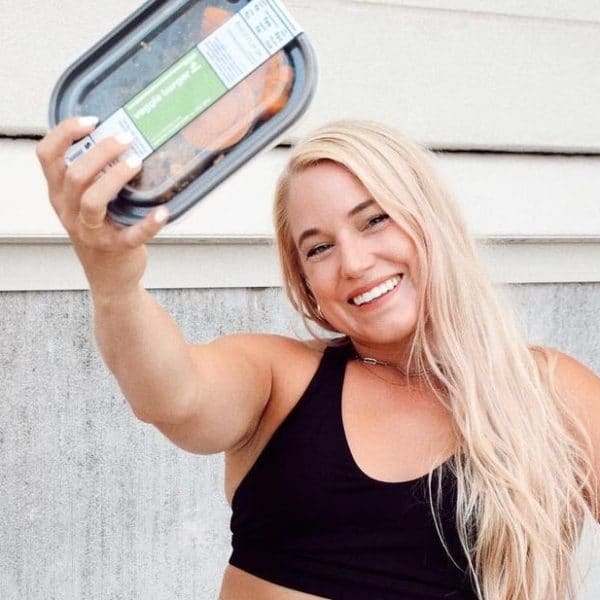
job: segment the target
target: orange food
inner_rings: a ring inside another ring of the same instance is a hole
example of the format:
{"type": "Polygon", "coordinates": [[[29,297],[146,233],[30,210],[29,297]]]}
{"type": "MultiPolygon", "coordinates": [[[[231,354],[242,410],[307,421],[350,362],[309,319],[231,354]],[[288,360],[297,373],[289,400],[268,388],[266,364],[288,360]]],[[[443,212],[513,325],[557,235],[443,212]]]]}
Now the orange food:
{"type": "MultiPolygon", "coordinates": [[[[251,129],[256,120],[270,118],[284,108],[288,101],[294,74],[288,63],[284,52],[280,51],[271,57],[241,82],[228,92],[213,105],[181,131],[185,139],[196,146],[215,151],[221,151],[232,146],[241,140],[251,129]]],[[[232,13],[219,7],[209,6],[204,10],[201,31],[204,38],[232,17],[232,13]]]]}
{"type": "Polygon", "coordinates": [[[250,130],[255,120],[255,95],[250,85],[244,79],[181,131],[186,140],[195,145],[210,150],[219,151],[228,148],[241,140],[250,130]]]}
{"type": "Polygon", "coordinates": [[[288,102],[294,76],[292,67],[283,63],[277,70],[271,70],[268,72],[261,99],[261,118],[266,119],[272,117],[284,108],[288,102]]]}
{"type": "Polygon", "coordinates": [[[232,13],[222,8],[214,6],[209,6],[204,10],[201,28],[201,33],[203,38],[205,38],[226,22],[232,15],[232,13]]]}
{"type": "Polygon", "coordinates": [[[271,57],[257,69],[248,76],[247,80],[252,86],[257,97],[259,116],[262,119],[266,119],[272,116],[281,110],[287,102],[293,79],[293,70],[286,63],[285,54],[281,51],[271,57]]]}

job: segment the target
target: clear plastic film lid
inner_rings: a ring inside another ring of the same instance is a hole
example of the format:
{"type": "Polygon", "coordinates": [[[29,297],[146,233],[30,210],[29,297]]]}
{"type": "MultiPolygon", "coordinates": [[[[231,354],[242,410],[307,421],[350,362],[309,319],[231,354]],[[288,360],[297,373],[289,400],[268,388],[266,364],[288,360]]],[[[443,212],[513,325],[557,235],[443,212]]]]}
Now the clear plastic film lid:
{"type": "Polygon", "coordinates": [[[138,221],[157,205],[164,204],[169,208],[172,220],[187,210],[250,158],[280,137],[305,111],[314,93],[316,70],[314,55],[305,35],[280,0],[198,0],[181,2],[148,2],[69,68],[55,87],[50,107],[50,125],[72,115],[96,115],[101,122],[92,134],[72,146],[66,156],[67,163],[75,160],[102,138],[124,131],[131,133],[135,141],[129,151],[143,159],[143,169],[119,194],[108,208],[112,218],[126,224],[138,221]]]}

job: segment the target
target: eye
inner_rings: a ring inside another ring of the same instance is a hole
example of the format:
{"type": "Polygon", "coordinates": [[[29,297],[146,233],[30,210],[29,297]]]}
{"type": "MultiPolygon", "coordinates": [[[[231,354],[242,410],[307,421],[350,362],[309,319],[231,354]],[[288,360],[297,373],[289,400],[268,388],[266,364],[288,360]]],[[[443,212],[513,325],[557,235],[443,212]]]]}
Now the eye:
{"type": "Polygon", "coordinates": [[[326,250],[332,245],[323,243],[315,246],[309,249],[306,254],[306,257],[309,258],[316,256],[323,253],[326,250]]]}
{"type": "Polygon", "coordinates": [[[383,213],[376,215],[368,219],[366,226],[366,228],[371,228],[377,225],[382,222],[387,220],[390,218],[388,214],[384,213],[383,213]]]}

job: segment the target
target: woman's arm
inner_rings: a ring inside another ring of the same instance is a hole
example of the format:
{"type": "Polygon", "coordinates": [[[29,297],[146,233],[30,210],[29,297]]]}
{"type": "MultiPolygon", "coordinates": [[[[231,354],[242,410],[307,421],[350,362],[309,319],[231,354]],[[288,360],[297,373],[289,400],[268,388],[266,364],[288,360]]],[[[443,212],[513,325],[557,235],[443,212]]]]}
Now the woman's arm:
{"type": "Polygon", "coordinates": [[[256,428],[270,395],[272,383],[272,361],[285,352],[286,340],[275,336],[239,335],[222,337],[209,344],[197,345],[188,344],[174,321],[146,290],[140,287],[133,293],[108,299],[94,297],[95,336],[105,362],[115,376],[124,395],[139,419],[154,425],[177,445],[191,452],[209,454],[238,448],[249,438],[256,428]]]}
{"type": "Polygon", "coordinates": [[[63,121],[39,143],[37,153],[47,181],[50,201],[68,234],[88,280],[93,300],[96,338],[105,361],[116,377],[135,414],[141,419],[154,424],[177,444],[191,451],[208,453],[235,448],[244,442],[255,427],[270,395],[272,346],[277,345],[273,338],[256,336],[236,336],[201,346],[188,345],[176,324],[140,283],[147,264],[146,242],[160,230],[165,221],[164,211],[155,210],[141,222],[131,227],[122,227],[107,219],[107,204],[140,169],[140,164],[128,164],[119,158],[130,144],[124,139],[106,138],[68,167],[63,157],[71,144],[94,130],[94,121],[74,118],[63,121]]]}

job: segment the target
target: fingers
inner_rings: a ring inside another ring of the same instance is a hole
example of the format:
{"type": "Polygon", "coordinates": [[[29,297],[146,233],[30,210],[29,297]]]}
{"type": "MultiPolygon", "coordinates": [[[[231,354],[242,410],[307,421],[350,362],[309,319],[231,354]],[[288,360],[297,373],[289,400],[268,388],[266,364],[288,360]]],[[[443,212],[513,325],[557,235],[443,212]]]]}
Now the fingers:
{"type": "Polygon", "coordinates": [[[65,164],[65,155],[73,143],[91,134],[99,120],[94,117],[77,117],[64,120],[46,135],[38,145],[36,152],[47,179],[52,203],[66,230],[74,241],[91,248],[135,248],[142,245],[156,235],[168,220],[169,214],[166,207],[158,207],[142,221],[131,227],[120,228],[115,224],[106,220],[107,207],[120,191],[141,169],[141,160],[131,152],[124,154],[133,141],[129,133],[105,138],[97,142],[91,149],[80,156],[69,165],[65,164]]]}
{"type": "MultiPolygon", "coordinates": [[[[141,161],[133,154],[125,160],[120,160],[115,163],[84,192],[79,206],[72,207],[78,211],[78,217],[81,224],[88,229],[96,229],[102,227],[105,220],[108,203],[116,197],[118,193],[128,181],[138,173],[141,167],[141,161]]],[[[77,181],[89,180],[90,173],[100,165],[106,165],[101,158],[107,154],[98,151],[98,156],[89,159],[81,171],[82,175],[77,181]]],[[[116,157],[123,152],[123,145],[112,139],[108,138],[100,142],[99,146],[106,142],[106,152],[116,157]]],[[[80,158],[76,162],[85,159],[87,155],[80,158]]],[[[69,170],[73,168],[76,163],[74,163],[69,170]]],[[[81,183],[84,187],[86,183],[81,183]]]]}
{"type": "Polygon", "coordinates": [[[123,133],[113,137],[108,137],[100,141],[89,151],[75,160],[66,170],[64,180],[64,189],[67,198],[78,198],[97,177],[113,162],[122,154],[127,150],[132,140],[131,134],[123,133]]]}
{"type": "Polygon", "coordinates": [[[147,242],[155,236],[168,221],[169,213],[166,207],[160,206],[152,212],[140,222],[135,225],[126,228],[120,231],[118,235],[119,241],[128,248],[135,248],[147,242]]]}
{"type": "Polygon", "coordinates": [[[76,141],[84,137],[93,131],[98,122],[98,117],[75,117],[64,120],[48,133],[39,143],[36,148],[36,154],[45,174],[50,190],[56,189],[60,184],[67,168],[64,157],[69,147],[76,141]]]}

